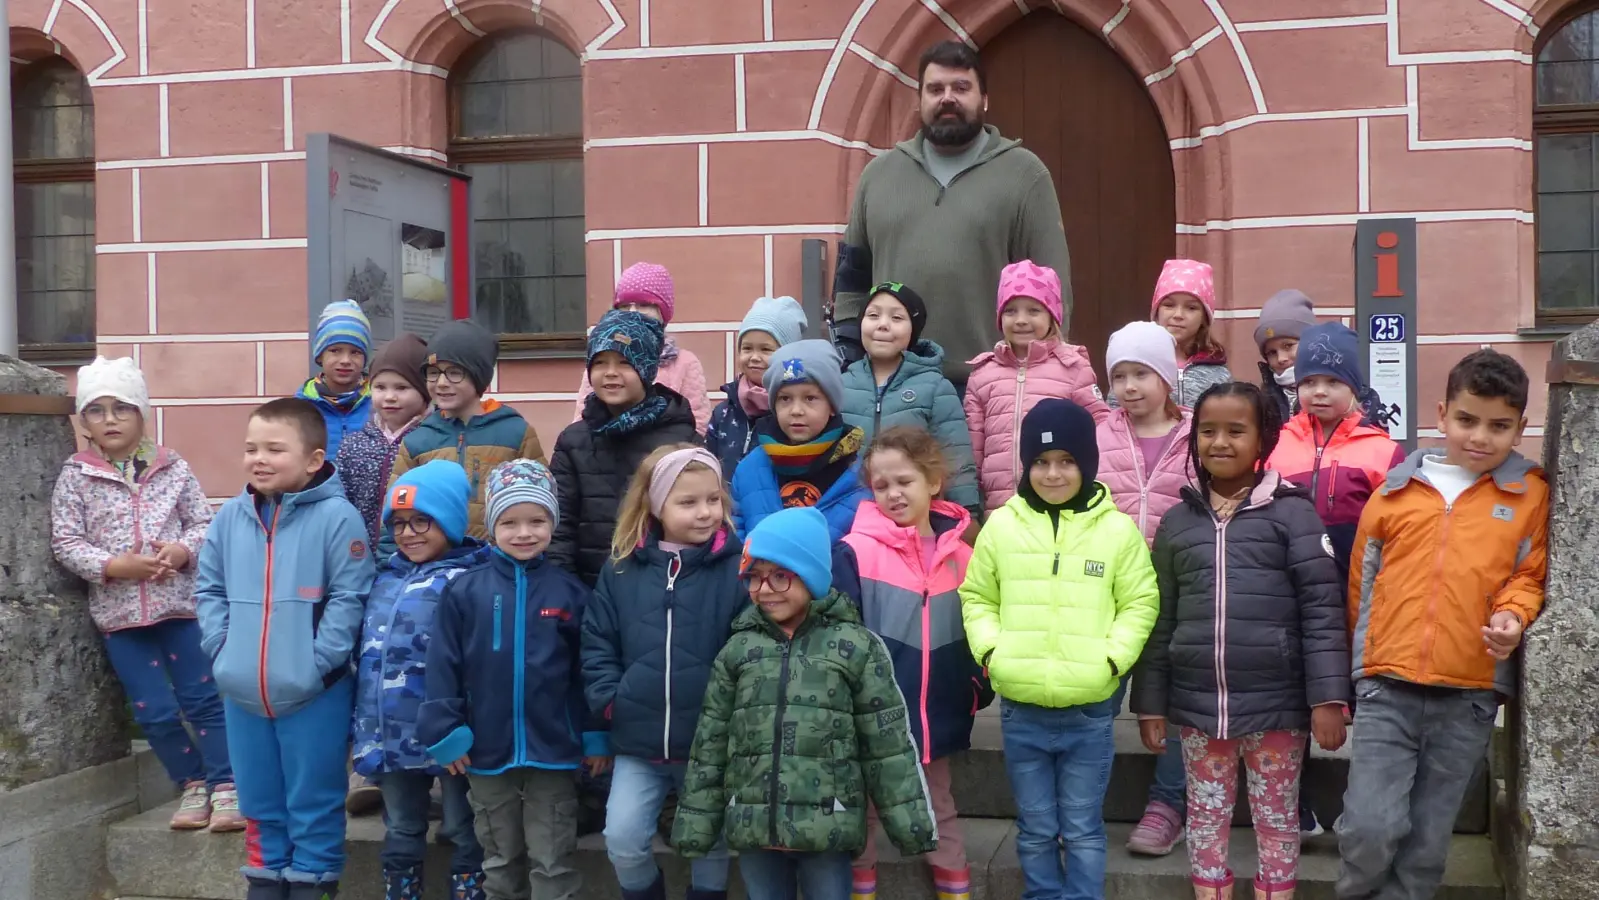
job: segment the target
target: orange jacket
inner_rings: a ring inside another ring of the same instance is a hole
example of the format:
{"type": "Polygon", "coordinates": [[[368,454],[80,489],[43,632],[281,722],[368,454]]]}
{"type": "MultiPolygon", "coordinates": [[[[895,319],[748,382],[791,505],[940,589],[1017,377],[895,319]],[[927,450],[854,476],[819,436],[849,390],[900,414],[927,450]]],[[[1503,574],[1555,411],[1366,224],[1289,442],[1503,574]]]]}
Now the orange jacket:
{"type": "Polygon", "coordinates": [[[1543,605],[1547,547],[1548,487],[1542,468],[1516,453],[1465,490],[1449,507],[1421,472],[1421,458],[1438,450],[1419,450],[1389,472],[1385,483],[1365,508],[1358,527],[1350,569],[1349,606],[1353,678],[1388,676],[1417,684],[1493,690],[1510,697],[1515,691],[1514,669],[1510,661],[1498,663],[1488,654],[1480,630],[1495,612],[1512,611],[1530,626],[1543,605]]]}

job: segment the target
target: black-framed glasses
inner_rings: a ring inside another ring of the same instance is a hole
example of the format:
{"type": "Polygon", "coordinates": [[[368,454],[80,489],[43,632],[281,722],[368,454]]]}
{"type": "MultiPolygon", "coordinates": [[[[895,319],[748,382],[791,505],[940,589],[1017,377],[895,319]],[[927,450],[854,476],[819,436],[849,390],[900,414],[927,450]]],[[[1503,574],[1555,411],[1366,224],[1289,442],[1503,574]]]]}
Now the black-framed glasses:
{"type": "Polygon", "coordinates": [[[133,405],[122,402],[116,402],[109,409],[102,405],[93,405],[84,409],[82,414],[85,421],[96,424],[101,424],[110,419],[120,421],[124,421],[132,418],[140,413],[140,409],[133,405]]]}
{"type": "Polygon", "coordinates": [[[785,570],[777,569],[764,575],[753,573],[748,573],[741,576],[741,581],[747,591],[752,595],[758,592],[762,584],[766,585],[772,593],[783,593],[791,588],[796,577],[791,573],[785,570]]]}
{"type": "Polygon", "coordinates": [[[467,370],[454,366],[443,367],[431,365],[424,367],[423,373],[425,381],[429,383],[437,383],[441,377],[446,381],[452,384],[461,384],[467,377],[467,370]]]}
{"type": "Polygon", "coordinates": [[[425,515],[417,515],[407,519],[392,519],[391,526],[393,533],[397,536],[404,531],[408,530],[418,536],[426,534],[430,531],[434,523],[433,519],[425,515]]]}

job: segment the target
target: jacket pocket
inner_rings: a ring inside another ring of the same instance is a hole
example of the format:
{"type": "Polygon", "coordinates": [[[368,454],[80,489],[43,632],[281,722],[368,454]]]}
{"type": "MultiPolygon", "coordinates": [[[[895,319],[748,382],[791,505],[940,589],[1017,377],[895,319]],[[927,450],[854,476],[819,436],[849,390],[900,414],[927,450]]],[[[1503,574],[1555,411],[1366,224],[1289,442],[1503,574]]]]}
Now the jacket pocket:
{"type": "Polygon", "coordinates": [[[266,624],[268,631],[266,642],[267,655],[264,661],[269,702],[274,706],[295,704],[322,692],[324,685],[323,678],[318,669],[315,652],[315,632],[313,626],[314,604],[305,600],[274,598],[270,618],[266,624]]]}
{"type": "Polygon", "coordinates": [[[226,696],[247,702],[260,703],[259,673],[263,604],[257,601],[236,600],[229,598],[228,603],[228,630],[212,666],[213,673],[219,692],[226,696]]]}

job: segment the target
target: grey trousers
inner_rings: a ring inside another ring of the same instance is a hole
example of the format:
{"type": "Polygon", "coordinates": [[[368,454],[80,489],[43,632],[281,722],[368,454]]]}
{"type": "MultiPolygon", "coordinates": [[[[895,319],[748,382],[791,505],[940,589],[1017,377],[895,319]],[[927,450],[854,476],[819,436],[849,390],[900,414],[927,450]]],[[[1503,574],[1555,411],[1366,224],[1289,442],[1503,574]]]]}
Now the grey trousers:
{"type": "Polygon", "coordinates": [[[581,887],[581,876],[572,859],[577,845],[577,796],[575,772],[521,767],[495,776],[470,775],[470,801],[475,817],[475,829],[484,852],[485,891],[491,900],[575,900],[581,887]]]}
{"type": "Polygon", "coordinates": [[[1385,678],[1365,678],[1355,684],[1356,707],[1348,785],[1338,832],[1341,864],[1336,886],[1338,900],[1430,900],[1441,883],[1456,817],[1479,765],[1484,762],[1497,715],[1498,699],[1493,691],[1428,687],[1385,678]]]}

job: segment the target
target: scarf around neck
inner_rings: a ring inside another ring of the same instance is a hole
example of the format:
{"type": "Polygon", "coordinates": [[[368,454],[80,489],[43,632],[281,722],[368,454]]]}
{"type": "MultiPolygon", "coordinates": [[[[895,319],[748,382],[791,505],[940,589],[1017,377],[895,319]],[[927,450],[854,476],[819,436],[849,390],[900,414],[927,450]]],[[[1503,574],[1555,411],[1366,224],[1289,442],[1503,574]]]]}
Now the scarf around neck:
{"type": "Polygon", "coordinates": [[[334,393],[320,377],[313,381],[314,388],[318,396],[332,404],[341,411],[348,411],[354,408],[367,393],[368,387],[364,382],[354,390],[342,393],[334,393]]]}
{"type": "Polygon", "coordinates": [[[817,470],[857,453],[863,442],[864,434],[860,429],[846,426],[839,414],[835,413],[819,435],[803,443],[792,442],[783,433],[772,416],[758,424],[758,440],[772,462],[774,470],[780,478],[792,478],[817,470]]]}
{"type": "Polygon", "coordinates": [[[660,361],[663,365],[673,361],[679,356],[679,349],[674,337],[669,334],[664,338],[660,355],[660,361]]]}
{"type": "Polygon", "coordinates": [[[736,389],[737,401],[747,415],[751,418],[767,415],[770,411],[770,396],[763,386],[752,383],[744,376],[740,376],[736,389]]]}
{"type": "MultiPolygon", "coordinates": [[[[667,399],[651,388],[643,401],[593,428],[595,434],[617,437],[630,434],[652,426],[658,422],[667,409],[668,405],[667,399]]],[[[589,402],[598,404],[601,409],[606,411],[603,402],[595,395],[590,395],[589,402]]]]}

